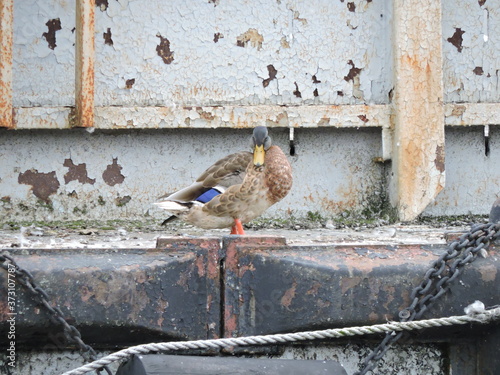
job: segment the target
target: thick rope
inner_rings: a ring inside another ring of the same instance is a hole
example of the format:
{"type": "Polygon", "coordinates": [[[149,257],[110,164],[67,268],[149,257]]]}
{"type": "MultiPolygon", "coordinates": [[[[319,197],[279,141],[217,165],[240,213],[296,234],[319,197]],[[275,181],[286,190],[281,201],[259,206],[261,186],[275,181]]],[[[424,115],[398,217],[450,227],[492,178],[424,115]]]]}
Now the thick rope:
{"type": "Polygon", "coordinates": [[[500,319],[500,306],[486,311],[483,303],[476,301],[465,309],[466,315],[406,322],[394,322],[369,326],[311,331],[295,333],[254,336],[235,338],[228,338],[208,340],[199,340],[179,342],[153,343],[130,347],[109,355],[73,370],[64,373],[61,375],[79,375],[96,370],[110,364],[127,358],[135,354],[146,354],[151,352],[185,350],[190,349],[217,349],[235,346],[264,345],[286,343],[309,340],[339,338],[353,336],[393,332],[419,330],[427,328],[456,325],[462,325],[470,323],[487,323],[493,320],[500,319]]]}

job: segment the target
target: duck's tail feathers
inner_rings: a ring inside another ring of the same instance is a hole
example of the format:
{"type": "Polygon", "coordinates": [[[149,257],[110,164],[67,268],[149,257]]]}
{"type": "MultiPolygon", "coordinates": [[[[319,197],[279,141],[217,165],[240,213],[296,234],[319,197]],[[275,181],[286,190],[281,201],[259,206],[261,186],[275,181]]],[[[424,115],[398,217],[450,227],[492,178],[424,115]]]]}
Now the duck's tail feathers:
{"type": "Polygon", "coordinates": [[[177,214],[185,212],[187,212],[189,209],[193,204],[193,202],[178,202],[167,200],[169,201],[162,201],[153,203],[156,205],[160,208],[177,214]]]}

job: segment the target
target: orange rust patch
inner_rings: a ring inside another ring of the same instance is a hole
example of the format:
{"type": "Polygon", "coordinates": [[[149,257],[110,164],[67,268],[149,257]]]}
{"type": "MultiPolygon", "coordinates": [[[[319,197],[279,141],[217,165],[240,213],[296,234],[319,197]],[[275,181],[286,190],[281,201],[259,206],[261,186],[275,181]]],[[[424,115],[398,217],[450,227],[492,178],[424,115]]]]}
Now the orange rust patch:
{"type": "Polygon", "coordinates": [[[312,286],[306,293],[306,295],[312,295],[316,296],[321,285],[318,281],[314,282],[312,286]]]}
{"type": "Polygon", "coordinates": [[[206,272],[205,267],[205,259],[204,257],[200,255],[201,256],[197,256],[195,261],[195,265],[199,277],[204,277],[206,272]]]}
{"type": "Polygon", "coordinates": [[[238,324],[237,314],[232,314],[233,306],[229,305],[226,305],[225,310],[225,317],[224,321],[225,325],[225,337],[232,337],[236,332],[238,324]]]}
{"type": "Polygon", "coordinates": [[[281,299],[281,304],[288,309],[292,302],[295,297],[297,283],[294,281],[291,288],[290,288],[286,291],[281,299]]]}

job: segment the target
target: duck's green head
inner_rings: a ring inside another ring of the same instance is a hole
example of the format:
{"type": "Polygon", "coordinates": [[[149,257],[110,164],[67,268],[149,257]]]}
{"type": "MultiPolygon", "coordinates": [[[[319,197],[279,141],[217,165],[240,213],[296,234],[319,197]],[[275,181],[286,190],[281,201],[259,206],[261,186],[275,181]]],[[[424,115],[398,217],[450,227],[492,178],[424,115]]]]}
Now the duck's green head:
{"type": "Polygon", "coordinates": [[[254,165],[258,167],[264,165],[265,157],[265,152],[270,148],[272,143],[270,137],[269,137],[267,128],[264,126],[258,126],[254,128],[252,139],[253,157],[253,161],[254,165]]]}

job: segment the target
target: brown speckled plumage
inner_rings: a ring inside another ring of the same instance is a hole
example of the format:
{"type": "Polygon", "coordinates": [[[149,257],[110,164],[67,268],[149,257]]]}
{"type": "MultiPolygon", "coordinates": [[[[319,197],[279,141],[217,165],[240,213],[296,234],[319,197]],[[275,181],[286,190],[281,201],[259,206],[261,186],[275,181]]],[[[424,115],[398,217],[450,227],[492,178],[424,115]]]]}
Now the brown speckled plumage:
{"type": "MultiPolygon", "coordinates": [[[[291,189],[293,179],[291,166],[286,156],[278,146],[270,146],[265,152],[264,165],[255,165],[253,159],[253,154],[249,152],[242,152],[229,155],[218,161],[204,172],[192,185],[166,197],[157,205],[172,212],[181,219],[194,225],[205,229],[231,227],[238,218],[243,224],[263,214],[269,207],[283,199],[291,189]],[[225,191],[203,204],[193,201],[206,190],[215,187],[224,187],[225,191]],[[172,209],[172,204],[162,202],[176,202],[179,206],[178,210],[172,209]]],[[[270,144],[270,137],[266,138],[270,144]]]]}

